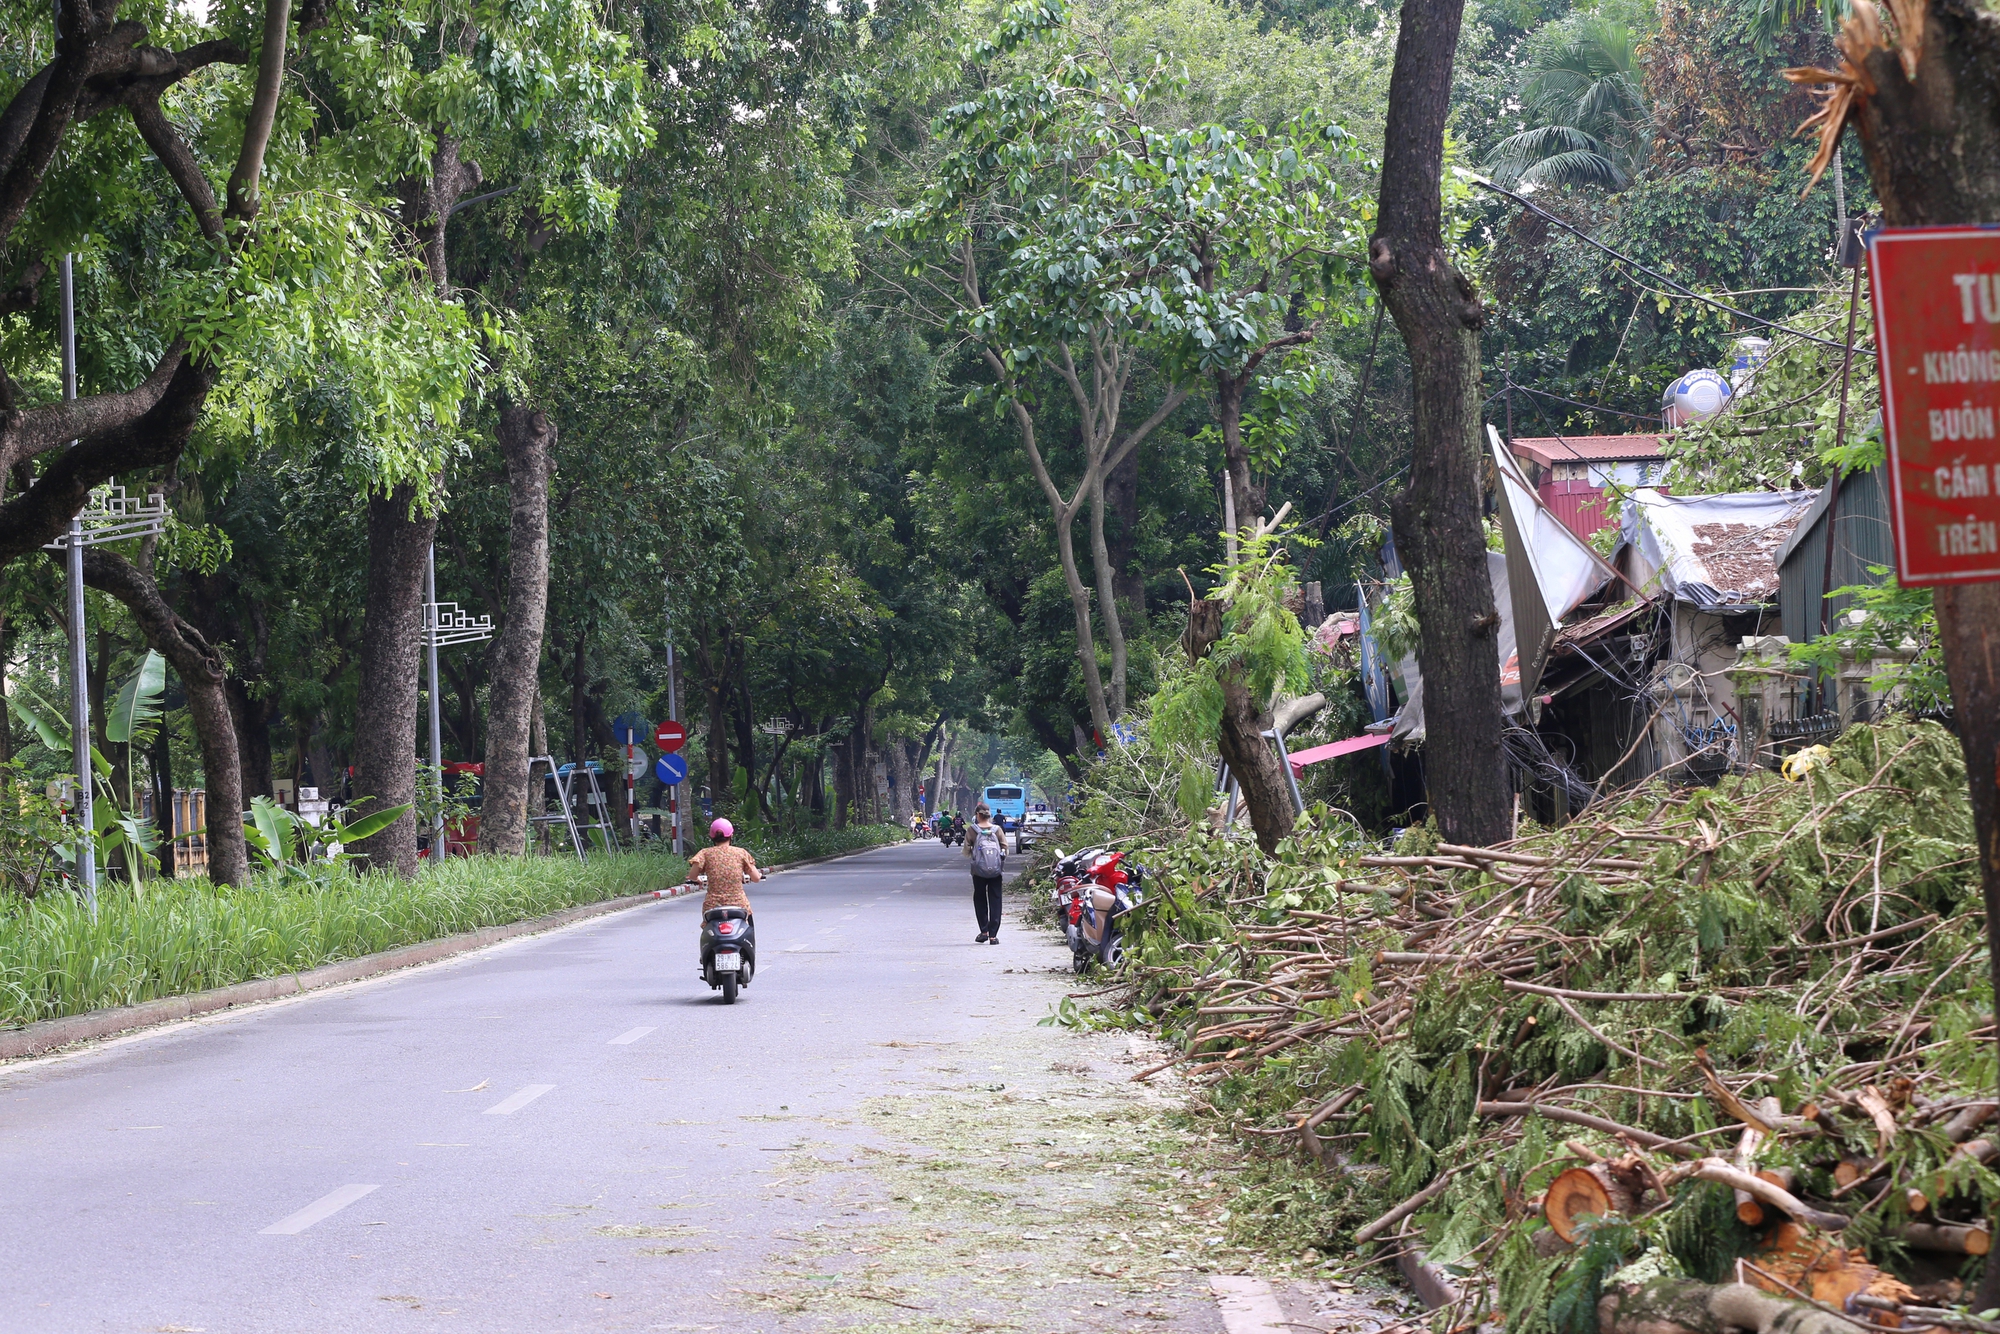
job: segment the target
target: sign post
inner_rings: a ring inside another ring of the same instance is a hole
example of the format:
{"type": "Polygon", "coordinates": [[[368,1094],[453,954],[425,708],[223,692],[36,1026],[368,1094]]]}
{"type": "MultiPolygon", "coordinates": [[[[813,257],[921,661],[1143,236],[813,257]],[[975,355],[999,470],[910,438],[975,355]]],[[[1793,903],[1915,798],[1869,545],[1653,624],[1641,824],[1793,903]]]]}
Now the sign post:
{"type": "MultiPolygon", "coordinates": [[[[671,581],[669,577],[664,582],[664,605],[666,636],[666,668],[668,695],[668,718],[655,739],[663,752],[676,753],[685,742],[686,732],[678,720],[677,678],[672,616],[671,581]],[[669,726],[677,728],[677,739],[669,746],[667,730],[669,726]]],[[[662,781],[667,784],[670,818],[673,831],[672,851],[676,856],[684,854],[683,832],[681,818],[680,785],[685,779],[685,765],[683,761],[680,777],[669,780],[662,774],[662,781]]]]}
{"type": "Polygon", "coordinates": [[[2000,580],[2000,229],[1965,226],[1885,229],[1869,236],[1870,289],[1877,333],[1892,517],[1899,582],[1910,587],[2000,580]]]}
{"type": "Polygon", "coordinates": [[[636,801],[635,780],[644,773],[645,764],[637,749],[645,735],[653,730],[649,721],[634,712],[618,715],[613,724],[615,740],[625,748],[625,777],[626,813],[630,833],[635,849],[639,838],[636,801]]]}

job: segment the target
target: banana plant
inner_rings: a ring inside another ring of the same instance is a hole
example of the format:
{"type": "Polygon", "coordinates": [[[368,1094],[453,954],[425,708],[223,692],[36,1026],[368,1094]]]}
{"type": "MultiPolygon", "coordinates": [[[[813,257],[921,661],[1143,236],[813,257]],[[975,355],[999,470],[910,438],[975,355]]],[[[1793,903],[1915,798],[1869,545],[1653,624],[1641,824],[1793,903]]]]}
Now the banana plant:
{"type": "Polygon", "coordinates": [[[385,828],[413,807],[405,804],[356,818],[343,824],[315,824],[260,794],[252,800],[251,821],[243,827],[246,841],[264,870],[276,873],[281,880],[322,881],[330,868],[340,868],[357,858],[345,848],[385,828]]]}
{"type": "MultiPolygon", "coordinates": [[[[121,850],[134,888],[140,887],[148,870],[158,868],[159,830],[139,814],[133,802],[121,803],[111,780],[115,768],[94,744],[91,749],[94,791],[91,828],[87,833],[74,827],[75,836],[56,846],[59,857],[74,867],[83,836],[93,841],[100,864],[121,850]]],[[[130,744],[137,728],[158,717],[156,701],[164,689],[164,662],[152,651],[118,693],[118,708],[107,722],[107,739],[130,744]],[[152,688],[147,687],[148,668],[157,662],[152,688]],[[119,735],[113,735],[109,724],[119,722],[119,735]]],[[[27,688],[17,688],[7,696],[9,705],[46,748],[65,755],[69,747],[56,720],[61,715],[27,688]]]]}
{"type": "MultiPolygon", "coordinates": [[[[160,704],[166,689],[166,662],[158,652],[149,649],[131,675],[118,690],[106,719],[105,738],[110,744],[143,746],[150,743],[161,715],[160,704]]],[[[126,767],[128,776],[127,806],[133,806],[131,784],[132,767],[128,750],[126,767]]]]}

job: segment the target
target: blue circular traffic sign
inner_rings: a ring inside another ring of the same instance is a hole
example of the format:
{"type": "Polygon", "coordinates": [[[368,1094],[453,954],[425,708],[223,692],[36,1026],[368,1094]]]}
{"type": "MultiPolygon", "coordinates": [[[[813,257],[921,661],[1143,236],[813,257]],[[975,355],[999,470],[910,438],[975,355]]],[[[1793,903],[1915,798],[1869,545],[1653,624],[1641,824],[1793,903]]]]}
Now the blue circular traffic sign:
{"type": "Polygon", "coordinates": [[[677,752],[660,755],[655,766],[656,776],[665,784],[676,785],[686,780],[688,769],[687,759],[677,752]]]}
{"type": "Polygon", "coordinates": [[[653,724],[642,715],[628,712],[620,715],[613,720],[612,729],[617,744],[630,746],[642,744],[653,735],[653,724]]]}

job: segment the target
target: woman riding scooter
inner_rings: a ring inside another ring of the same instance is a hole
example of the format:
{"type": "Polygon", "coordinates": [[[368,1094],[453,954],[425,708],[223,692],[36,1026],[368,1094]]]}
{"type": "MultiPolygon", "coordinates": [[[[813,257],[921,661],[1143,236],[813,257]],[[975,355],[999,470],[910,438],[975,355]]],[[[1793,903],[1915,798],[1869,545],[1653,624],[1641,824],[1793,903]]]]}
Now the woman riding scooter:
{"type": "Polygon", "coordinates": [[[732,844],[733,824],[725,818],[716,818],[710,826],[711,846],[696,853],[688,861],[689,879],[705,875],[707,888],[702,907],[704,913],[717,907],[739,907],[750,913],[751,908],[743,887],[746,880],[755,882],[764,878],[751,853],[732,844]]]}

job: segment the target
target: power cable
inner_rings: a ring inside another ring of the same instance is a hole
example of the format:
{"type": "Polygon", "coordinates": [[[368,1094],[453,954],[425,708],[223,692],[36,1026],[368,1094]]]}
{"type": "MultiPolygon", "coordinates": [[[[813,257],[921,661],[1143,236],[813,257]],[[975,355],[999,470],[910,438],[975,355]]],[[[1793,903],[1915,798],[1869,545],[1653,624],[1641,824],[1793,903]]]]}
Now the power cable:
{"type": "MultiPolygon", "coordinates": [[[[1590,246],[1644,274],[1683,296],[1706,304],[1748,322],[1844,352],[1852,346],[1804,332],[1734,307],[1687,287],[1657,270],[1599,241],[1580,228],[1538,206],[1523,196],[1475,175],[1470,181],[1478,187],[1503,197],[1573,234],[1590,246]]],[[[1852,350],[1874,356],[1874,349],[1856,348],[1852,350]]]]}

